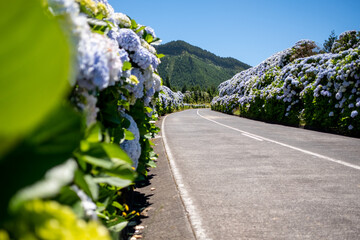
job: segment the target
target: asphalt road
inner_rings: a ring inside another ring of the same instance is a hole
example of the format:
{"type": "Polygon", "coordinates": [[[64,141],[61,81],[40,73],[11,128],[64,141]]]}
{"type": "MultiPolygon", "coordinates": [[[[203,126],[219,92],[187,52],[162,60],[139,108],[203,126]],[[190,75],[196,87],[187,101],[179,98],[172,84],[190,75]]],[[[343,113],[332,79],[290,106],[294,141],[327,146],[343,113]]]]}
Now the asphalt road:
{"type": "Polygon", "coordinates": [[[341,239],[360,239],[360,139],[352,138],[249,120],[212,111],[208,109],[189,110],[168,115],[163,121],[162,131],[163,139],[172,171],[185,207],[189,215],[190,222],[197,239],[341,239]]]}

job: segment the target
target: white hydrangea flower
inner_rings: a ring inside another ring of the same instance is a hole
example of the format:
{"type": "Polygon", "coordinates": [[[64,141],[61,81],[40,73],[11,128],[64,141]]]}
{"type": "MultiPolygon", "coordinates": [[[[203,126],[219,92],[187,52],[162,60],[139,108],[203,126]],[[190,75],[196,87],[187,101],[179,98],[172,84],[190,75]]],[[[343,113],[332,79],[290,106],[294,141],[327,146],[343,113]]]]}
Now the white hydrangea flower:
{"type": "Polygon", "coordinates": [[[115,21],[116,24],[122,26],[120,27],[130,28],[131,26],[131,22],[130,18],[126,15],[122,13],[114,13],[112,16],[112,17],[115,21]]]}
{"type": "Polygon", "coordinates": [[[148,43],[143,39],[141,39],[141,46],[145,48],[150,52],[155,55],[156,53],[156,49],[148,43]]]}

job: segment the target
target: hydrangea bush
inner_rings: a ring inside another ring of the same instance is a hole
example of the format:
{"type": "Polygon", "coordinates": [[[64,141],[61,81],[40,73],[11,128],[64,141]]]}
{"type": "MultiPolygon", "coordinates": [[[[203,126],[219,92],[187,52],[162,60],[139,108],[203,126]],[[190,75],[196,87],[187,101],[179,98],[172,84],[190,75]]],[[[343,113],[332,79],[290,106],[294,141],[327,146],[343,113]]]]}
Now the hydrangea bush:
{"type": "Polygon", "coordinates": [[[161,56],[157,55],[154,45],[159,44],[160,40],[151,27],[141,25],[123,13],[116,13],[107,0],[47,0],[43,4],[45,15],[50,19],[55,19],[62,29],[71,47],[71,61],[72,71],[69,77],[69,94],[43,123],[19,144],[6,154],[0,156],[1,169],[5,171],[14,169],[11,162],[22,160],[27,153],[27,165],[31,166],[30,158],[34,160],[32,168],[36,168],[38,158],[50,162],[56,159],[57,167],[48,169],[44,163],[40,171],[27,171],[23,181],[18,184],[18,188],[3,194],[1,205],[0,222],[7,232],[0,230],[0,235],[15,239],[119,239],[119,233],[137,213],[130,210],[125,201],[124,190],[131,190],[135,180],[145,178],[148,167],[153,167],[157,156],[154,152],[150,140],[160,130],[155,126],[156,114],[156,104],[162,83],[157,70],[161,56]],[[66,180],[60,176],[66,173],[66,180]]]}
{"type": "Polygon", "coordinates": [[[169,88],[166,86],[161,86],[161,91],[159,95],[157,106],[157,112],[161,115],[183,109],[184,107],[184,101],[183,103],[184,98],[184,94],[180,91],[176,92],[174,92],[169,88]]]}
{"type": "Polygon", "coordinates": [[[332,53],[320,54],[314,42],[309,40],[301,40],[293,47],[278,53],[265,60],[257,66],[239,73],[231,79],[219,84],[219,95],[212,100],[212,109],[228,113],[237,112],[241,116],[273,122],[297,126],[302,124],[306,127],[356,136],[360,136],[360,119],[358,115],[360,108],[360,35],[358,31],[351,31],[341,34],[338,40],[333,44],[332,53]]]}

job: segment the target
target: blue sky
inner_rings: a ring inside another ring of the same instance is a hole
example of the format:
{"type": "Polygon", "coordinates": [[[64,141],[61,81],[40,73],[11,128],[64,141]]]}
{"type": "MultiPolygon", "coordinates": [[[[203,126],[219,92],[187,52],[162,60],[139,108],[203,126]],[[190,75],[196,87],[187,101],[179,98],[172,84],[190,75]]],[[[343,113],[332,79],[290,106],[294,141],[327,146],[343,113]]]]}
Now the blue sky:
{"type": "Polygon", "coordinates": [[[300,39],[310,39],[322,45],[333,29],[337,35],[348,30],[360,30],[360,0],[251,0],[217,0],[184,0],[180,1],[164,0],[108,0],[117,12],[122,12],[134,19],[140,24],[150,26],[155,29],[156,34],[166,43],[173,40],[183,40],[189,43],[207,50],[221,57],[233,57],[248,64],[255,66],[273,54],[292,46],[300,39]]]}

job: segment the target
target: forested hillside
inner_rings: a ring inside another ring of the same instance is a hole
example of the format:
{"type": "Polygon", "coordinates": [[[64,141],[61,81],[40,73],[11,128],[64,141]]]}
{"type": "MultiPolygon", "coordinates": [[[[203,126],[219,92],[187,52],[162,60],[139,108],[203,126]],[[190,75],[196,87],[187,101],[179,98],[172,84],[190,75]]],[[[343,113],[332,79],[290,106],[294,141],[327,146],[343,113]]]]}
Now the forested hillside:
{"type": "Polygon", "coordinates": [[[158,53],[166,55],[161,60],[162,62],[159,67],[159,72],[165,83],[170,83],[171,87],[181,91],[184,87],[190,89],[197,86],[204,90],[209,88],[218,86],[222,82],[230,78],[235,74],[240,71],[250,68],[250,66],[242,62],[230,57],[226,58],[219,57],[214,54],[195,46],[189,44],[183,41],[173,41],[166,44],[161,45],[157,47],[158,53]]]}

